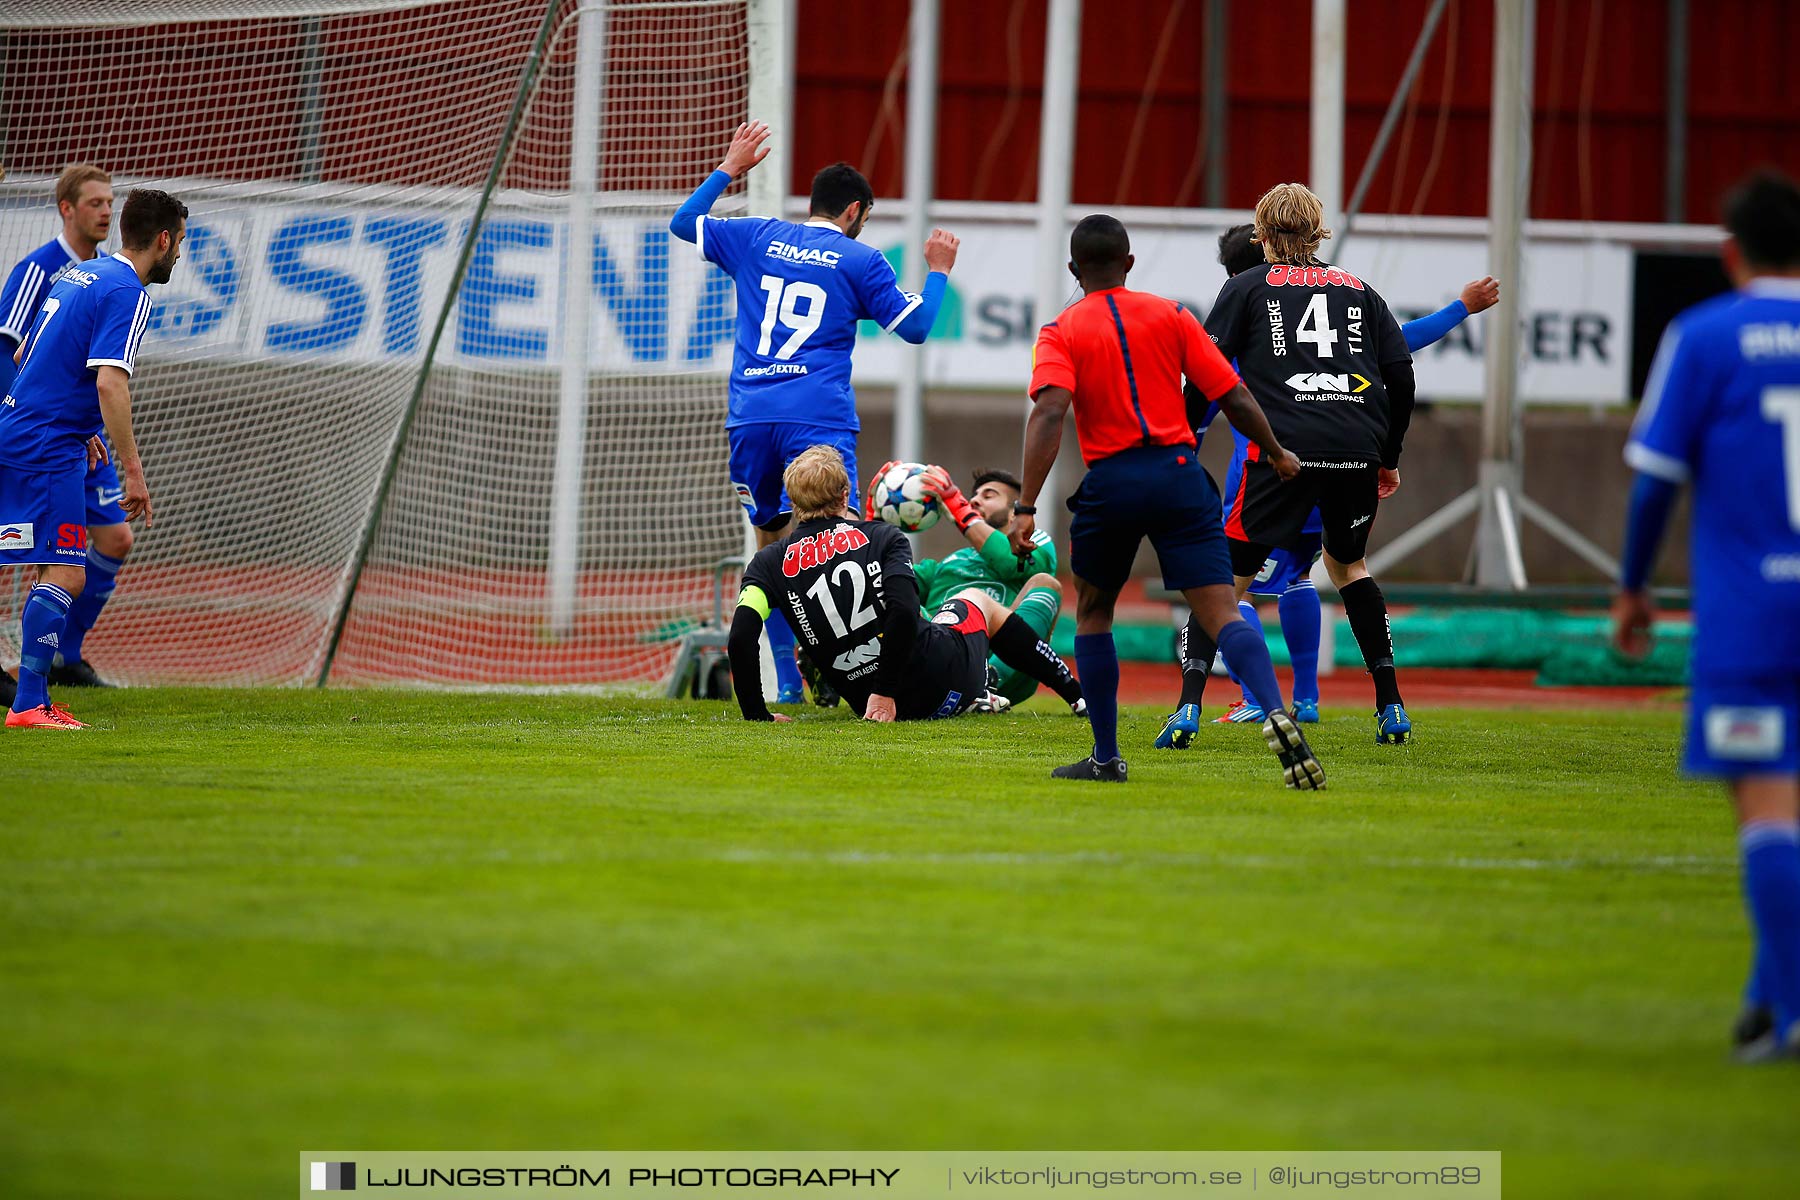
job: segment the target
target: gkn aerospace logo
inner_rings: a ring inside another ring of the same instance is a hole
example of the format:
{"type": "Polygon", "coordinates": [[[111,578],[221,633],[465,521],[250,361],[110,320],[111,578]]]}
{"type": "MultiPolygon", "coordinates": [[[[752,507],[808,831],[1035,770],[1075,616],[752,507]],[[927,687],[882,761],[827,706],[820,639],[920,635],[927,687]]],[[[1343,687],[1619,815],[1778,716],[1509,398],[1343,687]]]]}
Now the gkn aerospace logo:
{"type": "Polygon", "coordinates": [[[1341,399],[1360,404],[1364,403],[1359,394],[1372,386],[1371,381],[1357,373],[1339,374],[1317,372],[1311,373],[1301,372],[1291,376],[1284,382],[1297,393],[1293,396],[1296,401],[1341,399]]]}

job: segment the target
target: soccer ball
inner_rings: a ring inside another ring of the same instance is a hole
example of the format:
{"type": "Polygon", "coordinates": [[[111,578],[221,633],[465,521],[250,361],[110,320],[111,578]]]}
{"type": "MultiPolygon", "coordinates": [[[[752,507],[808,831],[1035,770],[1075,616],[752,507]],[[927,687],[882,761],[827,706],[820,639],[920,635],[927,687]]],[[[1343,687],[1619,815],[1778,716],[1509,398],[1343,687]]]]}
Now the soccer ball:
{"type": "Polygon", "coordinates": [[[924,493],[922,476],[928,466],[916,463],[901,463],[892,467],[876,482],[873,492],[874,516],[907,532],[920,532],[933,526],[942,514],[942,504],[934,497],[924,493]]]}

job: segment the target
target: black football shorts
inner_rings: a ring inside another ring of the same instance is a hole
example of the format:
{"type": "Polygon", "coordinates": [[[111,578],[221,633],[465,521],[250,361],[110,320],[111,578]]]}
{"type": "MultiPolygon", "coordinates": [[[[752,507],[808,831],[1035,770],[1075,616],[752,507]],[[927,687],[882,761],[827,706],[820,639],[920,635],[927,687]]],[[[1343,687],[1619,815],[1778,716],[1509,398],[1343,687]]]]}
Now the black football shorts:
{"type": "Polygon", "coordinates": [[[988,632],[982,612],[964,600],[946,600],[929,625],[920,630],[907,678],[896,699],[897,718],[901,720],[934,719],[957,716],[981,699],[987,692],[988,632]]]}
{"type": "Polygon", "coordinates": [[[1227,501],[1225,528],[1231,543],[1233,571],[1236,576],[1256,576],[1272,549],[1296,545],[1315,506],[1320,511],[1324,551],[1340,563],[1351,564],[1365,558],[1368,539],[1378,505],[1378,467],[1364,464],[1318,464],[1305,466],[1296,478],[1284,483],[1266,461],[1246,462],[1237,494],[1227,501]]]}

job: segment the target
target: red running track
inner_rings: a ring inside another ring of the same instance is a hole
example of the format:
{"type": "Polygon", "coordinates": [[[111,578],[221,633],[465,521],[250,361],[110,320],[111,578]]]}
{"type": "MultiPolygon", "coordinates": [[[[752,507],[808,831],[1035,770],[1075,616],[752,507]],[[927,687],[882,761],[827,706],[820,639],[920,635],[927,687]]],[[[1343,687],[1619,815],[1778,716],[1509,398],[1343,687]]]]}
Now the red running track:
{"type": "MultiPolygon", "coordinates": [[[[1524,670],[1410,669],[1400,672],[1400,686],[1409,708],[1423,710],[1448,707],[1471,708],[1586,709],[1606,708],[1675,709],[1681,705],[1681,691],[1658,687],[1540,687],[1534,683],[1535,672],[1524,670]]],[[[1122,663],[1120,695],[1121,703],[1158,705],[1172,708],[1180,690],[1179,670],[1172,664],[1122,663]]],[[[1321,705],[1325,710],[1374,710],[1372,687],[1364,671],[1340,671],[1320,677],[1321,705]]],[[[1238,687],[1222,676],[1208,681],[1205,714],[1215,716],[1239,697],[1238,687]]],[[[1277,671],[1284,695],[1291,696],[1292,676],[1286,668],[1277,671]]]]}

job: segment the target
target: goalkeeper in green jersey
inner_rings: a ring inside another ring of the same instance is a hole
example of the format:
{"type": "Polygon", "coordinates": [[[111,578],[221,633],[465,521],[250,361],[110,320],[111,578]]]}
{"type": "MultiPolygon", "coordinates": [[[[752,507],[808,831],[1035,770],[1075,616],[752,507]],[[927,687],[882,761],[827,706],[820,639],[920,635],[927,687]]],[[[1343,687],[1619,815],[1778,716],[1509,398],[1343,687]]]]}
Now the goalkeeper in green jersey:
{"type": "MultiPolygon", "coordinates": [[[[970,544],[940,560],[923,559],[914,565],[925,614],[936,612],[947,598],[967,588],[977,588],[1013,610],[1047,644],[1061,607],[1063,589],[1055,576],[1057,561],[1053,541],[1041,531],[1034,533],[1030,554],[1015,554],[1007,538],[1022,485],[1016,476],[1004,470],[986,469],[974,473],[972,495],[965,496],[943,468],[934,466],[922,476],[926,493],[936,496],[970,544]]],[[[1020,703],[1034,695],[1039,683],[1026,673],[990,659],[1000,682],[992,689],[1011,703],[1020,703]]],[[[1078,716],[1083,714],[1084,706],[1079,700],[1071,706],[1078,716]]]]}

